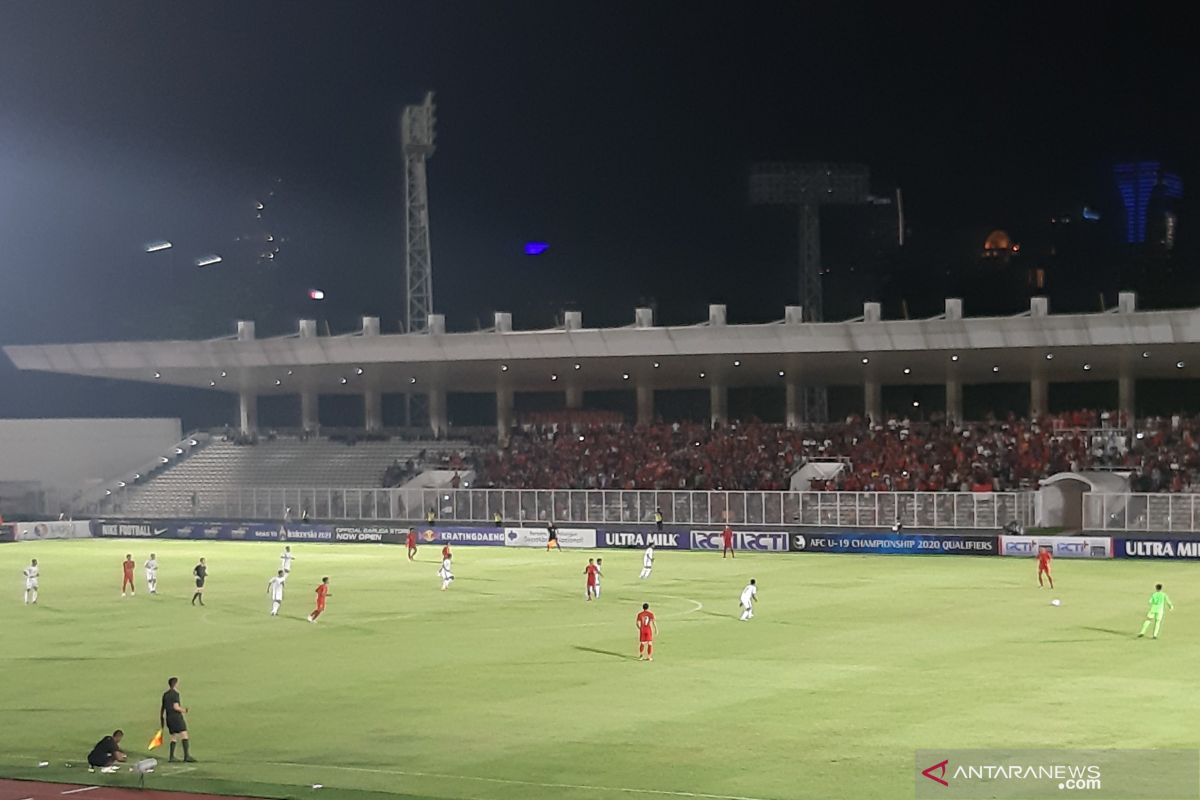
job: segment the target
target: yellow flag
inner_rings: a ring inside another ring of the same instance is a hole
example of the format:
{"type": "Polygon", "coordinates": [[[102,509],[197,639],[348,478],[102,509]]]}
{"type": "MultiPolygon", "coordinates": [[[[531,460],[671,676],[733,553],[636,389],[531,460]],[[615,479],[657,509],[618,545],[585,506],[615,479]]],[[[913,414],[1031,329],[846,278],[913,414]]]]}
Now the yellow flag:
{"type": "Polygon", "coordinates": [[[163,732],[161,727],[153,736],[148,745],[148,749],[152,750],[162,745],[163,741],[163,732]]]}

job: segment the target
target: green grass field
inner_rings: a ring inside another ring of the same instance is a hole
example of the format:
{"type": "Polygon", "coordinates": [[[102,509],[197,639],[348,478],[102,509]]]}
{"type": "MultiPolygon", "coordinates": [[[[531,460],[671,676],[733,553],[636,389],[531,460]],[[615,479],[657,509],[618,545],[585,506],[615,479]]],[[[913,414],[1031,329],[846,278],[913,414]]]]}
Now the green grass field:
{"type": "Polygon", "coordinates": [[[271,619],[264,586],[278,565],[279,544],[82,541],[0,546],[0,776],[131,784],[131,775],[89,776],[78,766],[100,735],[122,726],[132,753],[141,753],[154,730],[166,677],[178,674],[194,741],[195,769],[166,768],[149,780],[155,787],[285,797],[397,797],[496,800],[683,798],[911,798],[914,749],[934,747],[1195,747],[1200,695],[1192,689],[1200,652],[1200,607],[1196,567],[1174,563],[1057,561],[1058,591],[1037,589],[1033,561],[1016,559],[743,554],[731,562],[711,553],[659,552],[652,580],[639,582],[640,551],[604,551],[604,597],[585,604],[582,573],[589,552],[457,548],[455,586],[439,592],[434,547],[409,564],[401,546],[293,545],[297,556],[282,617],[271,619]],[[1154,581],[1163,581],[1177,606],[1158,641],[1133,639],[1154,581]],[[662,628],[653,663],[636,662],[635,612],[650,601],[662,628]],[[201,554],[211,566],[206,609],[190,607],[190,569],[201,554]],[[42,562],[41,603],[23,607],[21,569],[34,556],[42,562]],[[320,625],[307,624],[313,587],[328,573],[334,592],[320,625]],[[754,621],[737,621],[737,593],[752,575],[761,587],[754,621]],[[131,550],[139,564],[137,598],[119,597],[120,561],[131,550]],[[161,562],[159,597],[145,596],[140,565],[153,546],[161,562]]]}

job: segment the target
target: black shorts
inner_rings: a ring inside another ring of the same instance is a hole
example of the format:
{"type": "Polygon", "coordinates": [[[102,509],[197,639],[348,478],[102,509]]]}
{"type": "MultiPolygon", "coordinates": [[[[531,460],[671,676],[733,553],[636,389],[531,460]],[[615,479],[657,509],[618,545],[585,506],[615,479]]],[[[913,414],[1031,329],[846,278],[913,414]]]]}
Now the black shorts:
{"type": "Polygon", "coordinates": [[[197,578],[195,582],[196,588],[203,588],[205,583],[205,579],[197,578]]]}
{"type": "Polygon", "coordinates": [[[98,768],[107,766],[113,760],[106,754],[100,754],[90,753],[87,759],[89,766],[98,768]]]}
{"type": "Polygon", "coordinates": [[[179,714],[168,714],[165,719],[165,724],[167,729],[170,734],[177,734],[187,732],[187,726],[184,716],[179,714]]]}

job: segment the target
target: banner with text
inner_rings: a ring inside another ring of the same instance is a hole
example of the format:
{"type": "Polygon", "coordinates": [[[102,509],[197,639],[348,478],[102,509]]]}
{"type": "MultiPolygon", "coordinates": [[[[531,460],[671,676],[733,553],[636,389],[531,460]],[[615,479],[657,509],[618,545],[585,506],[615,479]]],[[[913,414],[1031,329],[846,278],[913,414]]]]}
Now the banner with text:
{"type": "MultiPolygon", "coordinates": [[[[772,531],[768,532],[754,531],[735,531],[733,535],[733,546],[735,550],[741,550],[767,552],[786,552],[788,548],[788,536],[787,532],[772,531]]],[[[691,535],[691,549],[723,551],[722,530],[692,530],[691,535]]]]}
{"type": "Polygon", "coordinates": [[[1120,558],[1184,560],[1200,560],[1200,540],[1176,539],[1139,539],[1119,538],[1114,540],[1114,556],[1120,558]]]}
{"type": "Polygon", "coordinates": [[[506,532],[503,528],[469,527],[437,527],[417,526],[417,544],[487,545],[494,546],[503,546],[506,542],[506,532]]]}
{"type": "MultiPolygon", "coordinates": [[[[548,530],[544,527],[530,528],[519,527],[504,529],[505,545],[512,547],[546,547],[548,540],[548,530]]],[[[597,530],[588,528],[556,528],[557,538],[561,548],[573,548],[589,549],[597,547],[597,530]]]]}
{"type": "Polygon", "coordinates": [[[191,540],[260,541],[335,542],[333,526],[292,523],[285,526],[279,523],[242,523],[184,520],[126,520],[116,521],[94,520],[90,523],[93,536],[108,538],[154,538],[191,540]]]}
{"type": "Polygon", "coordinates": [[[597,546],[602,547],[644,549],[650,545],[660,549],[691,549],[691,537],[689,531],[627,531],[606,530],[597,532],[597,546]]]}
{"type": "Polygon", "coordinates": [[[0,543],[10,543],[15,542],[15,532],[12,525],[6,524],[0,524],[0,543]]]}
{"type": "Polygon", "coordinates": [[[22,522],[13,524],[15,539],[19,541],[34,541],[38,540],[90,538],[92,535],[89,520],[81,521],[62,521],[22,522]]]}
{"type": "Polygon", "coordinates": [[[997,535],[910,534],[901,532],[859,533],[832,532],[828,533],[792,533],[791,538],[791,551],[797,552],[884,554],[911,555],[960,555],[993,556],[998,554],[997,535]]]}
{"type": "Polygon", "coordinates": [[[1102,558],[1111,558],[1113,554],[1113,541],[1111,537],[1079,536],[1018,536],[1000,535],[1000,555],[1014,557],[1035,557],[1041,548],[1050,548],[1054,557],[1091,559],[1102,558]]]}

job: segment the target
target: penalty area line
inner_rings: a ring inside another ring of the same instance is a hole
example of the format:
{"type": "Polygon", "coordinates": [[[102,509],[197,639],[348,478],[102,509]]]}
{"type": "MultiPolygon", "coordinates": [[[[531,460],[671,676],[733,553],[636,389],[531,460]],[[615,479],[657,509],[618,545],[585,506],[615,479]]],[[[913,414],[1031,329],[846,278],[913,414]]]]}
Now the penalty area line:
{"type": "Polygon", "coordinates": [[[271,766],[306,767],[378,774],[451,780],[470,781],[495,784],[544,788],[583,790],[601,792],[636,794],[669,797],[696,798],[700,800],[769,800],[765,798],[745,796],[682,791],[627,787],[620,787],[532,781],[512,779],[387,769],[288,762],[265,762],[271,766]]]}

